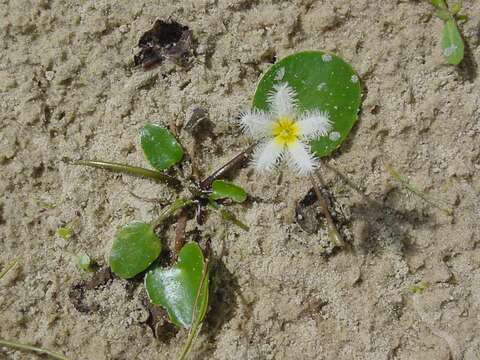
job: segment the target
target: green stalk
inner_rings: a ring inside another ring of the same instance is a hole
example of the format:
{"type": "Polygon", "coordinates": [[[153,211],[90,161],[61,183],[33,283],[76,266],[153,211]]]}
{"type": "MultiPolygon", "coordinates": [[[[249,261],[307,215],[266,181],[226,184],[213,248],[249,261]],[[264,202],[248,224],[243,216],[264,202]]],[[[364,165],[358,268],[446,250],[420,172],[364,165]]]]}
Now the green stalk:
{"type": "Polygon", "coordinates": [[[209,202],[209,207],[220,214],[221,218],[225,220],[229,221],[246,231],[249,231],[249,227],[246,224],[239,220],[237,218],[234,214],[222,206],[218,205],[215,201],[211,200],[209,202]]]}
{"type": "Polygon", "coordinates": [[[198,310],[199,304],[198,304],[200,296],[203,292],[208,276],[209,268],[209,261],[208,257],[205,261],[205,263],[199,288],[198,288],[194,304],[192,318],[192,326],[189,332],[188,337],[186,343],[178,360],[185,360],[190,352],[195,341],[201,329],[201,325],[203,324],[203,319],[207,308],[208,302],[208,292],[205,300],[207,303],[205,306],[205,311],[199,315],[200,308],[198,310]]]}
{"type": "Polygon", "coordinates": [[[408,190],[422,199],[429,204],[443,211],[448,215],[452,216],[454,213],[453,209],[439,204],[435,201],[413,186],[388,163],[384,162],[385,167],[390,176],[399,182],[408,190]]]}
{"type": "Polygon", "coordinates": [[[193,204],[193,200],[189,199],[177,199],[171,204],[163,209],[159,216],[155,221],[151,222],[152,227],[155,228],[157,227],[167,219],[171,216],[173,215],[179,210],[192,204],[193,204]]]}
{"type": "Polygon", "coordinates": [[[1,279],[11,270],[18,264],[19,260],[19,258],[17,257],[5,266],[4,270],[1,272],[0,273],[0,279],[1,279]]]}
{"type": "Polygon", "coordinates": [[[63,360],[70,360],[61,354],[55,353],[49,350],[41,348],[26,344],[20,343],[13,341],[9,341],[0,339],[0,346],[4,346],[7,347],[24,351],[29,351],[34,352],[40,355],[46,355],[54,359],[63,360]]]}
{"type": "Polygon", "coordinates": [[[80,160],[73,163],[76,165],[80,165],[93,167],[115,172],[124,173],[136,176],[144,177],[152,179],[156,181],[161,181],[166,183],[175,187],[181,186],[181,182],[175,178],[157,171],[129,165],[112,162],[101,161],[97,160],[80,160]]]}

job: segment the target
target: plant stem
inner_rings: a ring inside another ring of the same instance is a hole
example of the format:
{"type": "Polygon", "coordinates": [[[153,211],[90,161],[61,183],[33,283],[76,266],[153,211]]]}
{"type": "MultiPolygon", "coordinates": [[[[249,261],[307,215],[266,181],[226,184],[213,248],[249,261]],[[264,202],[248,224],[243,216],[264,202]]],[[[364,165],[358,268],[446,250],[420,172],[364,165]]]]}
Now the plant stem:
{"type": "Polygon", "coordinates": [[[222,176],[223,176],[230,171],[240,166],[247,160],[248,160],[253,150],[257,143],[255,143],[237,155],[232,159],[212,173],[212,174],[200,182],[199,187],[203,190],[208,190],[211,186],[212,182],[222,176]]]}
{"type": "MultiPolygon", "coordinates": [[[[311,175],[310,178],[316,195],[320,203],[321,208],[324,215],[326,219],[327,223],[329,237],[334,245],[342,248],[345,244],[342,237],[338,231],[329,211],[327,202],[321,193],[316,183],[315,179],[313,175],[311,175]]],[[[324,186],[324,181],[320,174],[316,171],[314,171],[321,186],[324,186]]]]}
{"type": "Polygon", "coordinates": [[[55,353],[49,350],[33,346],[26,344],[19,343],[14,341],[9,341],[0,339],[0,346],[3,346],[15,349],[17,349],[25,351],[30,351],[38,353],[40,355],[45,355],[49,356],[54,359],[63,360],[70,360],[61,354],[55,353]]]}
{"type": "Polygon", "coordinates": [[[388,163],[384,162],[385,167],[390,176],[399,182],[408,190],[422,199],[429,204],[443,211],[448,215],[453,216],[454,212],[451,208],[441,205],[436,201],[435,201],[413,186],[388,163]]]}
{"type": "Polygon", "coordinates": [[[189,199],[177,199],[171,204],[162,210],[159,217],[154,221],[151,224],[153,228],[156,228],[168,218],[173,215],[179,210],[183,208],[192,204],[193,204],[193,200],[189,199]]]}
{"type": "Polygon", "coordinates": [[[0,272],[0,279],[1,279],[11,270],[16,266],[19,261],[19,259],[18,257],[16,258],[6,265],[2,272],[0,272]]]}
{"type": "Polygon", "coordinates": [[[241,221],[237,219],[237,218],[233,213],[222,206],[217,204],[215,201],[211,200],[208,204],[210,208],[219,213],[222,218],[223,219],[229,221],[246,231],[249,231],[249,227],[241,221]]]}
{"type": "Polygon", "coordinates": [[[200,296],[205,290],[204,289],[207,283],[209,270],[209,258],[206,258],[204,264],[201,281],[196,296],[193,309],[192,320],[192,326],[189,332],[187,340],[185,345],[179,358],[179,360],[185,360],[190,352],[194,342],[200,331],[203,320],[207,307],[208,303],[208,291],[205,300],[207,304],[205,304],[205,312],[198,314],[199,310],[198,308],[200,296]]]}
{"type": "Polygon", "coordinates": [[[80,160],[73,163],[76,165],[80,165],[93,167],[111,171],[115,172],[124,173],[137,176],[149,178],[157,181],[161,181],[175,187],[181,187],[181,182],[175,178],[157,171],[129,165],[112,162],[101,161],[97,160],[80,160]]]}

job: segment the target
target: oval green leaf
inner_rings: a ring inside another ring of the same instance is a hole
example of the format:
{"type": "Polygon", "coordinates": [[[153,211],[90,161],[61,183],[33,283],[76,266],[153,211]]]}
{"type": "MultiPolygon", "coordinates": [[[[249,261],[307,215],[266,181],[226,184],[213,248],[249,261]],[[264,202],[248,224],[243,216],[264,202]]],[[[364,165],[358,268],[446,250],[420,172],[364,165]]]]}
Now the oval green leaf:
{"type": "Polygon", "coordinates": [[[160,305],[166,309],[169,315],[171,322],[178,326],[188,328],[192,326],[193,322],[198,323],[202,321],[206,313],[208,302],[208,275],[203,278],[203,272],[207,270],[202,251],[197,243],[191,242],[183,247],[179,254],[179,259],[176,265],[169,269],[158,267],[148,272],[145,278],[145,286],[149,297],[152,303],[160,305]],[[200,285],[203,288],[199,291],[200,285]],[[203,285],[201,279],[204,278],[203,285]]]}
{"type": "Polygon", "coordinates": [[[464,54],[464,43],[455,21],[451,19],[445,22],[443,31],[443,35],[441,44],[443,53],[447,59],[449,63],[453,65],[457,65],[463,60],[464,54]]]}
{"type": "Polygon", "coordinates": [[[141,131],[141,145],[145,155],[150,164],[156,169],[162,171],[172,166],[180,161],[183,156],[183,149],[172,134],[165,128],[154,124],[146,124],[141,131]]]}
{"type": "Polygon", "coordinates": [[[133,277],[148,268],[158,257],[161,251],[161,242],[155,234],[152,226],[143,222],[135,221],[123,227],[118,233],[114,241],[109,258],[109,263],[113,272],[120,277],[127,279],[133,277]]]}
{"type": "Polygon", "coordinates": [[[327,112],[332,122],[332,129],[328,136],[320,137],[311,142],[311,148],[319,157],[328,155],[344,141],[357,119],[361,100],[361,88],[358,76],[349,64],[337,56],[319,51],[306,51],[287,56],[271,67],[260,81],[257,87],[253,102],[254,107],[263,110],[269,111],[268,96],[275,84],[287,82],[296,92],[299,112],[316,109],[327,112]]]}
{"type": "Polygon", "coordinates": [[[238,203],[244,202],[247,198],[247,194],[244,189],[237,185],[233,183],[223,180],[215,180],[212,184],[212,192],[210,196],[211,200],[217,200],[227,198],[231,199],[238,203]]]}

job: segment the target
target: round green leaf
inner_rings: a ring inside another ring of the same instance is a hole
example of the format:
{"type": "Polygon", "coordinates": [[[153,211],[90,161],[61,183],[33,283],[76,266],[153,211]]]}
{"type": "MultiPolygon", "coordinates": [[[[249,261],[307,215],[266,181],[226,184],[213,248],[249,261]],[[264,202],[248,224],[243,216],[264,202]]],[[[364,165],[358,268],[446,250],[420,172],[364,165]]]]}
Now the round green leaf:
{"type": "Polygon", "coordinates": [[[152,226],[143,222],[138,221],[134,221],[123,227],[118,233],[114,241],[109,258],[109,263],[113,272],[120,277],[127,279],[133,277],[148,268],[158,257],[161,251],[161,242],[155,234],[152,226]]]}
{"type": "Polygon", "coordinates": [[[308,51],[297,53],[284,58],[270,68],[260,81],[256,90],[253,102],[254,107],[263,110],[269,111],[268,97],[275,84],[287,82],[296,92],[298,103],[297,102],[299,112],[316,109],[327,112],[332,122],[332,131],[326,136],[317,138],[310,143],[311,147],[317,156],[326,156],[338,147],[346,138],[357,119],[361,100],[361,88],[359,79],[352,67],[342,59],[334,55],[318,51],[308,51]]]}
{"type": "Polygon", "coordinates": [[[453,65],[457,65],[463,60],[464,54],[464,45],[462,37],[454,20],[450,19],[451,20],[446,21],[443,31],[443,35],[441,44],[444,56],[446,57],[449,63],[453,65]]]}
{"type": "Polygon", "coordinates": [[[156,169],[162,171],[172,166],[180,161],[183,156],[183,149],[172,134],[165,128],[154,124],[146,124],[141,131],[141,145],[145,155],[150,164],[156,169]]]}
{"type": "Polygon", "coordinates": [[[247,194],[244,189],[237,185],[233,183],[227,181],[221,180],[215,180],[212,184],[212,192],[210,196],[211,199],[214,200],[229,198],[236,202],[240,203],[246,200],[247,194]]]}
{"type": "Polygon", "coordinates": [[[148,272],[145,278],[145,286],[149,297],[152,303],[163,306],[167,311],[172,322],[178,326],[188,328],[192,326],[193,321],[201,322],[205,315],[208,303],[208,276],[206,277],[201,290],[199,294],[199,288],[202,283],[202,277],[205,267],[205,263],[202,251],[197,243],[191,242],[183,247],[179,254],[179,259],[176,265],[168,269],[158,267],[148,272]],[[195,313],[195,320],[193,315],[195,313]]]}

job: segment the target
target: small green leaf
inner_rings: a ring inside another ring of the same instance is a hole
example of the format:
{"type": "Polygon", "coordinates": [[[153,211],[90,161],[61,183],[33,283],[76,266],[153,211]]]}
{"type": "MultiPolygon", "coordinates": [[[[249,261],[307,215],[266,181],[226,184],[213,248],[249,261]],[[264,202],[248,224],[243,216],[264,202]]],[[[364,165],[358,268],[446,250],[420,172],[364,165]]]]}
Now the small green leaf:
{"type": "Polygon", "coordinates": [[[451,15],[450,14],[447,10],[441,9],[440,9],[435,12],[435,16],[445,21],[447,21],[449,20],[451,15]]]}
{"type": "Polygon", "coordinates": [[[201,322],[205,316],[208,304],[208,276],[203,277],[204,271],[208,271],[203,255],[202,251],[197,243],[191,242],[183,247],[179,254],[179,259],[176,265],[171,268],[166,268],[158,267],[148,272],[145,278],[145,286],[149,297],[152,303],[163,306],[167,310],[170,320],[176,325],[181,327],[190,328],[194,322],[197,323],[201,322]],[[202,284],[202,278],[206,279],[199,294],[199,289],[202,284]]]}
{"type": "Polygon", "coordinates": [[[444,9],[448,8],[447,7],[445,3],[444,0],[431,0],[432,5],[433,5],[438,8],[444,9]]]}
{"type": "Polygon", "coordinates": [[[460,15],[456,15],[456,18],[457,22],[467,22],[469,19],[468,15],[458,14],[460,15]]]}
{"type": "Polygon", "coordinates": [[[90,257],[85,253],[80,253],[74,257],[75,262],[79,268],[87,272],[93,272],[95,271],[92,266],[92,262],[90,257]]]}
{"type": "Polygon", "coordinates": [[[141,131],[141,145],[145,155],[150,164],[156,169],[162,171],[172,166],[180,161],[183,156],[183,149],[172,134],[165,128],[154,124],[153,124],[146,124],[141,131]]]}
{"type": "Polygon", "coordinates": [[[126,279],[130,278],[147,269],[158,257],[161,251],[161,242],[155,234],[152,226],[143,222],[138,221],[134,221],[125,226],[120,230],[115,239],[112,248],[109,259],[109,263],[113,272],[120,277],[126,279]]]}
{"type": "Polygon", "coordinates": [[[456,15],[457,14],[461,11],[462,7],[462,4],[460,3],[456,3],[450,6],[450,11],[452,15],[456,15]]]}
{"type": "Polygon", "coordinates": [[[227,198],[231,199],[238,203],[244,202],[247,198],[247,194],[244,189],[237,185],[233,183],[227,181],[221,180],[215,180],[212,184],[212,192],[209,199],[216,200],[227,198]]]}
{"type": "Polygon", "coordinates": [[[267,71],[258,84],[254,97],[253,106],[258,109],[268,111],[269,107],[268,98],[275,84],[288,83],[295,91],[297,95],[298,109],[301,112],[312,110],[318,110],[327,112],[332,123],[332,130],[327,136],[319,137],[310,143],[312,150],[320,157],[328,155],[337,148],[347,137],[350,131],[357,120],[361,99],[361,88],[359,79],[352,67],[342,59],[334,55],[318,51],[306,51],[293,54],[284,58],[275,64],[267,71]]]}
{"type": "Polygon", "coordinates": [[[59,227],[56,232],[58,236],[65,240],[66,240],[70,239],[73,234],[73,230],[71,228],[67,227],[59,227]]]}
{"type": "Polygon", "coordinates": [[[445,24],[443,31],[443,35],[441,44],[443,53],[447,59],[449,63],[453,65],[457,65],[463,60],[464,54],[464,47],[463,40],[460,33],[454,20],[448,20],[445,24]]]}

